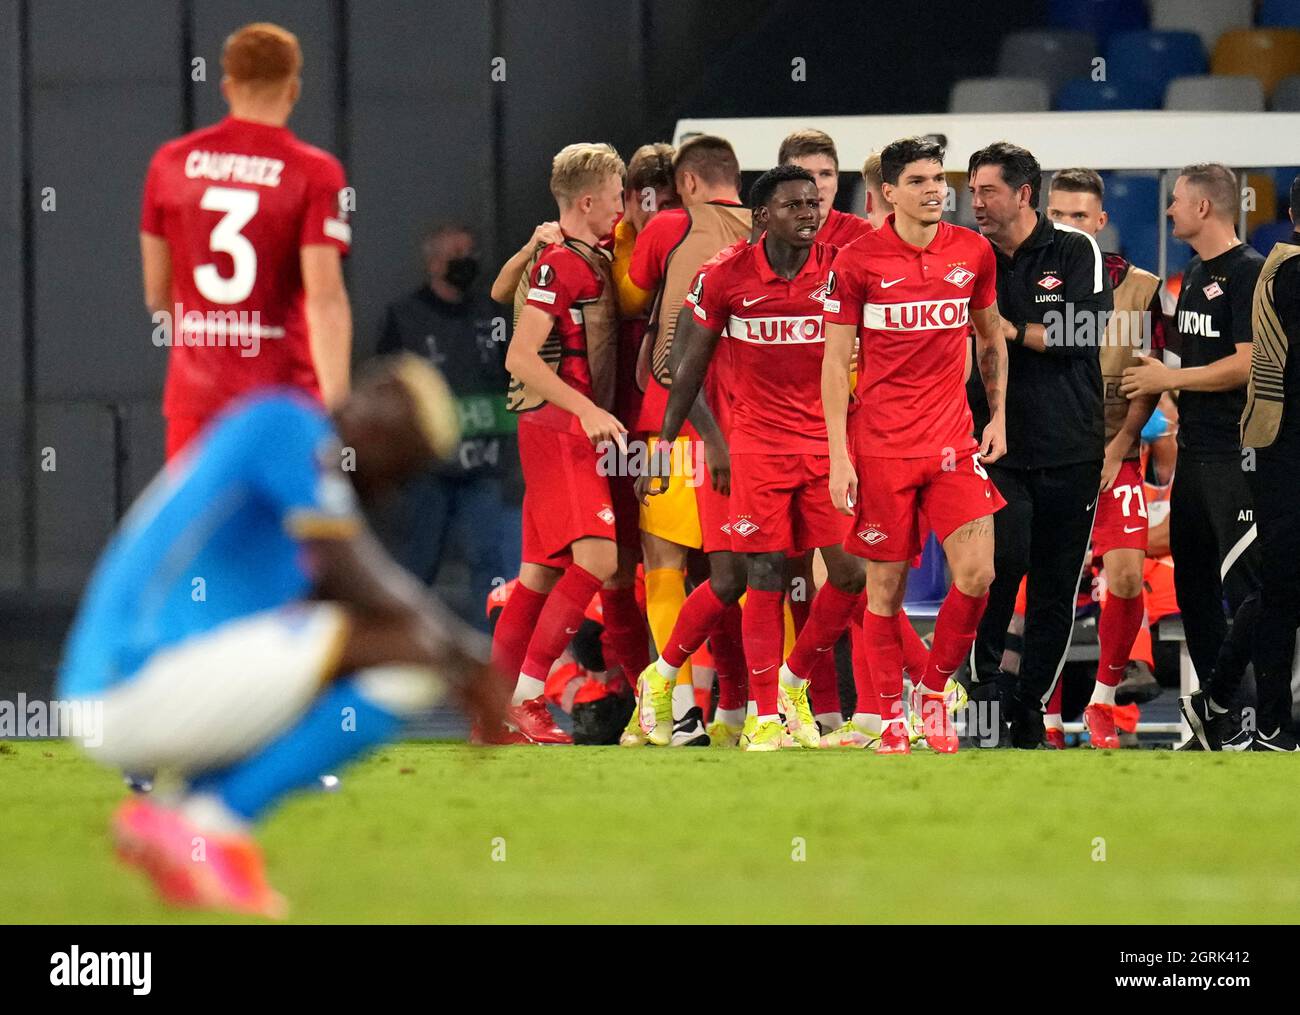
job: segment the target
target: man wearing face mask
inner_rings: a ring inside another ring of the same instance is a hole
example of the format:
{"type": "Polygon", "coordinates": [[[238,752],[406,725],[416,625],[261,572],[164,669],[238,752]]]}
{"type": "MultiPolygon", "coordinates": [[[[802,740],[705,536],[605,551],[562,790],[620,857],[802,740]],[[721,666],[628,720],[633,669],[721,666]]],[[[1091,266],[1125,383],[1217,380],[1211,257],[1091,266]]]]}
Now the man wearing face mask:
{"type": "Polygon", "coordinates": [[[506,411],[504,395],[508,380],[504,365],[505,340],[496,341],[498,310],[474,284],[479,272],[474,236],[465,225],[441,225],[427,232],[422,247],[429,278],[416,292],[389,305],[377,350],[379,354],[409,351],[425,357],[443,373],[459,402],[463,436],[453,461],[412,481],[386,527],[386,535],[395,555],[407,568],[430,584],[436,580],[454,529],[470,570],[470,587],[462,615],[482,625],[482,610],[477,608],[491,590],[493,578],[516,574],[517,561],[505,561],[502,546],[514,543],[504,537],[509,511],[502,494],[508,463],[515,461],[513,417],[506,411]]]}

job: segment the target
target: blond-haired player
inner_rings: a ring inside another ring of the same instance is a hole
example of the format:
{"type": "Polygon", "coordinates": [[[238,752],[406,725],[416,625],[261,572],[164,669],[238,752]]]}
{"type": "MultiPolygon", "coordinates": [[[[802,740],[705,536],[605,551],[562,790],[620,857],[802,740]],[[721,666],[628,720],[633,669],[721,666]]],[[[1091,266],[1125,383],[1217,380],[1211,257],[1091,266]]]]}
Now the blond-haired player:
{"type": "Polygon", "coordinates": [[[625,166],[610,145],[584,142],[567,146],[554,157],[550,186],[558,206],[563,243],[546,246],[536,257],[516,297],[517,320],[505,363],[511,374],[510,407],[519,414],[518,440],[525,484],[522,560],[519,583],[494,630],[494,661],[501,671],[516,679],[506,730],[480,731],[485,739],[567,744],[571,739],[553,723],[543,698],[544,682],[554,662],[577,631],[588,604],[617,569],[614,512],[598,445],[607,442],[624,445],[626,428],[612,413],[617,332],[617,307],[609,253],[600,246],[622,211],[625,166]]]}

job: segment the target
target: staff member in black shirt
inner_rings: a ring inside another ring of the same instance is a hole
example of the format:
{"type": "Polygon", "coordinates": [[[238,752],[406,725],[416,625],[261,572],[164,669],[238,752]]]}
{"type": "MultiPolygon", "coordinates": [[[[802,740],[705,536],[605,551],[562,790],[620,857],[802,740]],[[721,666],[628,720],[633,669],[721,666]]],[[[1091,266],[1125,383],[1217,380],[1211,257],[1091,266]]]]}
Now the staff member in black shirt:
{"type": "Polygon", "coordinates": [[[402,502],[380,528],[399,562],[431,585],[437,578],[454,526],[461,532],[459,543],[470,572],[469,600],[453,603],[464,618],[485,628],[483,605],[496,579],[514,576],[519,559],[507,560],[504,547],[517,541],[508,537],[513,523],[502,491],[508,463],[513,462],[514,418],[505,408],[504,394],[508,379],[504,366],[506,326],[491,301],[473,286],[478,273],[474,236],[465,226],[452,225],[435,228],[424,237],[423,248],[429,280],[412,294],[389,305],[377,350],[381,354],[405,350],[427,357],[442,371],[459,403],[463,437],[455,460],[437,471],[416,478],[409,485],[402,502]]]}
{"type": "MultiPolygon", "coordinates": [[[[975,677],[980,684],[1000,684],[1013,746],[1034,749],[1044,742],[1043,709],[1059,677],[1073,628],[1075,597],[1095,515],[1104,451],[1103,390],[1098,348],[1114,299],[1101,252],[1091,235],[1052,221],[1037,211],[1042,170],[1030,151],[999,141],[971,155],[968,178],[977,224],[994,246],[998,265],[998,299],[1008,344],[1007,455],[987,469],[1008,505],[995,515],[995,578],[973,652],[975,677]],[[1018,681],[1001,673],[999,666],[1019,584],[1028,575],[1023,655],[1018,681]]],[[[977,433],[988,408],[974,399],[977,433]]]]}
{"type": "MultiPolygon", "coordinates": [[[[1243,447],[1255,449],[1255,469],[1247,472],[1253,494],[1260,555],[1260,606],[1254,635],[1253,654],[1259,711],[1254,749],[1300,752],[1291,722],[1292,704],[1291,680],[1297,628],[1300,624],[1300,232],[1294,232],[1288,241],[1277,243],[1263,265],[1253,298],[1253,344],[1246,406],[1241,422],[1243,447]]],[[[1293,224],[1300,204],[1300,179],[1298,175],[1291,185],[1290,214],[1293,224]]]]}
{"type": "Polygon", "coordinates": [[[1245,403],[1252,340],[1251,303],[1264,258],[1236,237],[1235,226],[1240,197],[1236,175],[1223,164],[1209,163],[1184,167],[1176,183],[1168,212],[1175,236],[1189,243],[1195,252],[1184,273],[1171,343],[1179,352],[1181,367],[1173,368],[1151,358],[1125,371],[1120,391],[1130,398],[1176,390],[1180,416],[1178,465],[1170,497],[1170,541],[1177,598],[1190,656],[1206,694],[1197,698],[1206,716],[1184,713],[1204,749],[1249,749],[1251,732],[1227,728],[1225,716],[1236,707],[1237,688],[1249,660],[1258,602],[1259,567],[1253,506],[1240,445],[1239,425],[1245,403]],[[1223,607],[1225,597],[1235,618],[1230,637],[1223,607]]]}

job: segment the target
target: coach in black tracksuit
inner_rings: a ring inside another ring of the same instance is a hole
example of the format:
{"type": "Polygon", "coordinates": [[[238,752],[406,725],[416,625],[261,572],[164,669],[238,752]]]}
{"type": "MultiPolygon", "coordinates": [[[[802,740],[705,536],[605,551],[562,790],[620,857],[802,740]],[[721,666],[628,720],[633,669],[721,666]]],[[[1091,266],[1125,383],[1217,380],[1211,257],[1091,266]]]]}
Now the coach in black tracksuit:
{"type": "MultiPolygon", "coordinates": [[[[1181,356],[1177,370],[1152,359],[1125,372],[1120,391],[1130,397],[1170,390],[1179,391],[1179,455],[1170,501],[1170,542],[1177,598],[1189,652],[1199,679],[1221,714],[1236,707],[1237,688],[1249,659],[1258,605],[1259,565],[1252,497],[1240,444],[1239,426],[1245,403],[1252,337],[1252,300],[1264,258],[1237,238],[1234,228],[1240,199],[1235,173],[1219,163],[1185,167],[1176,183],[1169,211],[1175,236],[1190,243],[1196,253],[1184,271],[1171,345],[1181,356]],[[1224,599],[1235,617],[1231,637],[1223,608],[1224,599]]],[[[1226,746],[1248,748],[1251,738],[1239,730],[1225,731],[1226,746]]]]}
{"type": "MultiPolygon", "coordinates": [[[[1099,356],[1100,336],[1114,299],[1096,240],[1081,231],[1055,224],[1037,211],[1042,169],[1027,150],[1000,141],[972,155],[969,168],[973,207],[980,229],[994,245],[998,266],[998,302],[1008,340],[1007,455],[987,470],[1008,504],[995,515],[995,577],[973,651],[974,678],[981,684],[999,684],[1014,747],[1035,748],[1043,742],[1043,707],[1059,678],[1073,627],[1076,592],[1091,533],[1104,455],[1103,387],[1099,356]],[[1018,682],[1000,671],[1000,662],[1019,584],[1028,575],[1023,655],[1018,682]]],[[[987,408],[979,396],[972,398],[977,433],[987,418],[987,408]]]]}

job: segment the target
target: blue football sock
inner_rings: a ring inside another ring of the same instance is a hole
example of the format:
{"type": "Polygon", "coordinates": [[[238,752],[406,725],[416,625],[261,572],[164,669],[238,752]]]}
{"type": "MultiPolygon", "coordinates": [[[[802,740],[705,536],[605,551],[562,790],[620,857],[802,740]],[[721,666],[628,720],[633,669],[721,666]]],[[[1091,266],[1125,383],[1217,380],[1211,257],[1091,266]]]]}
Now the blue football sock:
{"type": "Polygon", "coordinates": [[[334,683],[311,703],[299,722],[245,758],[224,769],[206,773],[190,782],[191,792],[216,795],[231,811],[252,822],[291,791],[311,786],[323,774],[393,738],[402,724],[402,718],[370,701],[358,691],[354,677],[334,683]]]}

